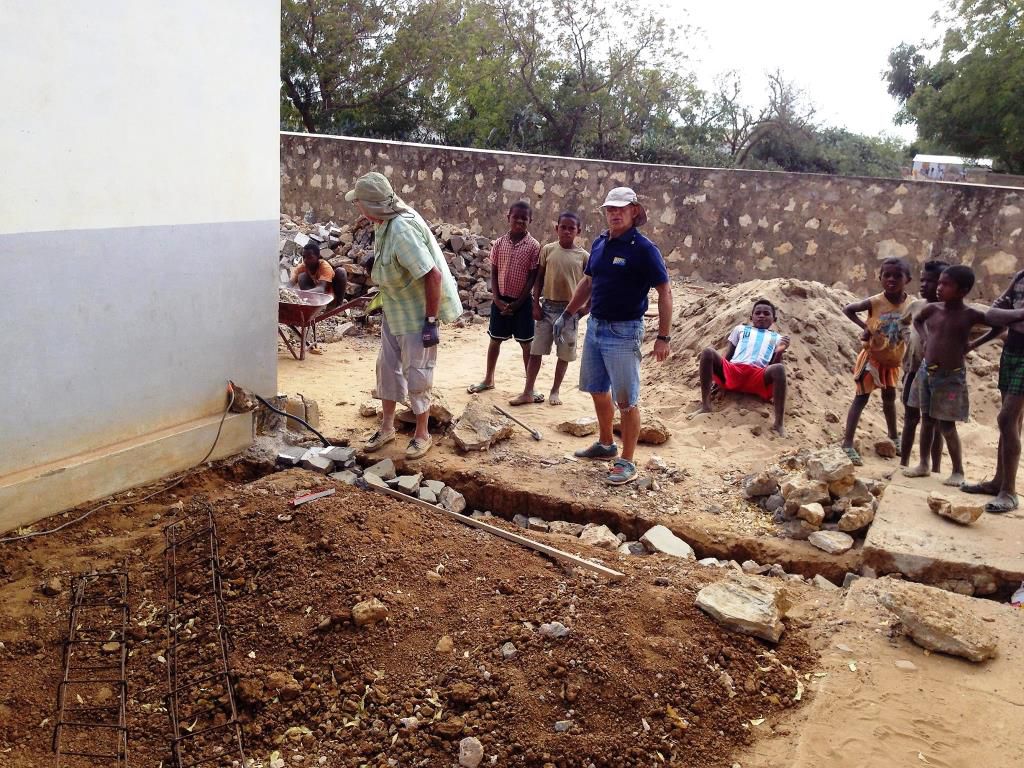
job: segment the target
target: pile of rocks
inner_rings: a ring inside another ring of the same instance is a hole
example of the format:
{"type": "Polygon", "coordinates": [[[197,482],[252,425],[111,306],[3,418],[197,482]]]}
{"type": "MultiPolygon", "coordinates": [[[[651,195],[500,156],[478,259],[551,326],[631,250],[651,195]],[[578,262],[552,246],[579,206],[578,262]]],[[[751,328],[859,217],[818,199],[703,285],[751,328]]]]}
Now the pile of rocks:
{"type": "Polygon", "coordinates": [[[656,525],[647,530],[637,541],[630,541],[624,532],[617,534],[606,525],[593,523],[581,524],[559,520],[547,521],[541,518],[518,514],[513,517],[512,522],[520,527],[539,532],[574,536],[583,544],[623,555],[665,554],[688,560],[695,560],[694,550],[686,541],[680,538],[664,525],[656,525]]]}
{"type": "Polygon", "coordinates": [[[840,448],[827,448],[802,457],[790,457],[783,467],[770,468],[746,478],[743,484],[744,496],[775,516],[784,536],[808,541],[826,552],[839,554],[850,549],[854,543],[853,537],[863,533],[872,522],[885,484],[856,478],[854,465],[840,448]]]}
{"type": "MultiPolygon", "coordinates": [[[[365,219],[361,218],[354,223],[340,225],[330,222],[325,224],[308,222],[280,215],[280,268],[287,271],[300,262],[303,246],[312,241],[320,246],[321,255],[336,269],[344,269],[348,275],[347,298],[354,298],[365,294],[372,284],[369,273],[373,251],[373,226],[365,219]]],[[[445,223],[433,223],[431,229],[458,284],[460,298],[467,316],[489,317],[493,298],[490,289],[491,264],[488,258],[493,239],[468,232],[467,228],[445,223]]]]}

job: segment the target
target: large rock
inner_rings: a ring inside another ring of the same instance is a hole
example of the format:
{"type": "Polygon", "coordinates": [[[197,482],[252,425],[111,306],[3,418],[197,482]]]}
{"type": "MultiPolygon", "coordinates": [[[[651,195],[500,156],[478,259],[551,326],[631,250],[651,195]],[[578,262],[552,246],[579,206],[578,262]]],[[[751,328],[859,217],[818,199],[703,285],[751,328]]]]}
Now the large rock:
{"type": "Polygon", "coordinates": [[[491,409],[480,400],[475,398],[468,403],[451,432],[457,447],[463,451],[487,450],[495,443],[512,435],[514,427],[512,422],[491,409]]]}
{"type": "Polygon", "coordinates": [[[776,493],[779,487],[777,480],[768,471],[763,471],[756,474],[748,476],[743,483],[743,488],[744,496],[748,499],[753,499],[758,497],[769,496],[776,493]]]}
{"type": "Polygon", "coordinates": [[[874,449],[877,455],[883,458],[896,458],[898,454],[898,450],[893,440],[885,438],[878,441],[874,444],[874,449]]]}
{"type": "Polygon", "coordinates": [[[817,527],[803,519],[795,518],[784,522],[780,531],[784,537],[796,540],[807,540],[811,534],[817,531],[817,527]]]}
{"type": "Polygon", "coordinates": [[[727,577],[700,590],[696,599],[696,605],[728,628],[775,643],[779,640],[784,629],[779,590],[766,580],[734,572],[727,577]]]}
{"type": "Polygon", "coordinates": [[[797,511],[801,505],[813,503],[828,504],[831,500],[827,483],[802,477],[792,477],[785,480],[781,486],[781,492],[786,501],[785,510],[791,515],[797,511]]]}
{"type": "MultiPolygon", "coordinates": [[[[659,445],[664,443],[670,438],[671,433],[667,426],[657,417],[649,414],[645,411],[642,411],[642,418],[638,440],[639,443],[646,444],[659,445]]],[[[617,414],[613,425],[613,431],[617,434],[621,434],[621,421],[617,414]]]]}
{"type": "MultiPolygon", "coordinates": [[[[431,399],[431,403],[429,411],[429,419],[430,425],[440,428],[447,427],[453,421],[453,415],[444,397],[435,390],[432,390],[430,395],[431,399]]],[[[416,421],[415,413],[409,408],[405,408],[396,414],[396,419],[407,424],[415,425],[416,421]]]]}
{"type": "Polygon", "coordinates": [[[969,599],[935,588],[907,584],[907,588],[895,589],[885,593],[880,597],[880,602],[896,615],[914,642],[929,650],[965,658],[974,662],[982,662],[997,655],[997,643],[996,638],[970,608],[969,599]]]}
{"type": "Polygon", "coordinates": [[[659,553],[690,560],[696,559],[694,550],[688,543],[674,534],[665,525],[656,525],[646,531],[640,538],[640,542],[652,553],[659,553]]]}
{"type": "Polygon", "coordinates": [[[839,531],[815,531],[808,536],[808,542],[814,546],[830,554],[841,554],[847,551],[853,547],[854,540],[849,534],[839,531]]]}
{"type": "Polygon", "coordinates": [[[963,525],[969,525],[977,521],[984,512],[984,504],[976,503],[963,503],[955,502],[947,496],[934,492],[929,495],[927,500],[930,510],[938,515],[963,525]]]}
{"type": "Polygon", "coordinates": [[[584,524],[573,523],[565,521],[558,520],[554,521],[550,521],[548,525],[548,533],[567,535],[577,537],[581,534],[584,528],[584,524]]]}
{"type": "Polygon", "coordinates": [[[556,426],[558,431],[579,437],[583,437],[595,434],[598,430],[598,420],[594,417],[587,416],[565,421],[556,426]]]}
{"type": "Polygon", "coordinates": [[[437,496],[438,503],[444,508],[456,513],[462,513],[466,507],[466,500],[462,494],[450,487],[445,486],[437,496]]]}
{"type": "Polygon", "coordinates": [[[617,550],[620,545],[618,537],[605,525],[592,525],[584,527],[579,538],[582,543],[601,549],[612,551],[617,550]]]}
{"type": "Polygon", "coordinates": [[[351,609],[353,623],[357,626],[365,626],[378,623],[386,618],[388,614],[388,609],[386,605],[375,597],[357,604],[351,609]]]}
{"type": "Polygon", "coordinates": [[[386,458],[366,468],[364,474],[372,474],[385,481],[395,479],[396,475],[396,471],[394,463],[392,459],[386,458]]]}
{"type": "Polygon", "coordinates": [[[812,454],[806,462],[806,474],[809,479],[830,484],[845,480],[852,480],[855,472],[854,465],[848,456],[839,447],[833,447],[820,450],[812,454]]]}
{"type": "Polygon", "coordinates": [[[839,530],[848,533],[862,530],[868,526],[873,520],[875,512],[873,505],[851,507],[843,513],[838,522],[838,526],[839,530]]]}
{"type": "Polygon", "coordinates": [[[796,517],[807,522],[815,527],[820,527],[825,517],[825,511],[820,503],[810,503],[801,505],[796,512],[796,517]]]}

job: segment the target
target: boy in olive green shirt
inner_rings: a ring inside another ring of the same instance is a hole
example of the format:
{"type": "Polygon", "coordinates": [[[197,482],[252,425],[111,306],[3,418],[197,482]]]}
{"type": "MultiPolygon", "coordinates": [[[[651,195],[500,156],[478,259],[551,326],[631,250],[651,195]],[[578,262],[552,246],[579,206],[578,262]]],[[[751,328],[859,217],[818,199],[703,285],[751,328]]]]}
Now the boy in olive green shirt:
{"type": "MultiPolygon", "coordinates": [[[[546,244],[541,250],[538,276],[533,288],[533,316],[536,323],[523,393],[508,402],[515,406],[535,402],[534,389],[542,362],[542,357],[549,354],[554,342],[557,358],[553,383],[548,400],[551,405],[560,405],[560,387],[570,362],[576,359],[576,324],[578,317],[572,318],[559,338],[554,337],[553,323],[564,311],[582,277],[589,255],[586,250],[575,245],[575,239],[580,235],[580,221],[576,214],[564,211],[559,217],[555,229],[559,241],[546,244]]],[[[586,308],[578,316],[586,315],[586,308]]]]}

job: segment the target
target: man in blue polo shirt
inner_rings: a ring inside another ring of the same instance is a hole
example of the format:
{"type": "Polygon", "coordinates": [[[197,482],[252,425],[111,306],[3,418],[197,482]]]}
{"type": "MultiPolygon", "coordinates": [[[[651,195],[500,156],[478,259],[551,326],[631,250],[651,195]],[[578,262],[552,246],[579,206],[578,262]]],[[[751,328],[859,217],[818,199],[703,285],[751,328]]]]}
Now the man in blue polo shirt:
{"type": "Polygon", "coordinates": [[[643,318],[648,306],[648,292],[653,288],[658,292],[659,328],[652,355],[660,362],[668,358],[672,309],[672,297],[666,266],[658,248],[637,230],[648,220],[646,212],[632,188],[621,187],[610,190],[602,207],[609,228],[593,242],[584,275],[563,315],[554,324],[556,338],[589,300],[591,312],[581,360],[580,389],[592,395],[600,429],[598,441],[588,448],[575,453],[582,458],[615,459],[605,481],[618,486],[634,480],[638,474],[633,459],[641,423],[639,407],[641,348],[644,332],[643,318]],[[622,452],[619,457],[612,430],[615,406],[621,413],[622,452]]]}

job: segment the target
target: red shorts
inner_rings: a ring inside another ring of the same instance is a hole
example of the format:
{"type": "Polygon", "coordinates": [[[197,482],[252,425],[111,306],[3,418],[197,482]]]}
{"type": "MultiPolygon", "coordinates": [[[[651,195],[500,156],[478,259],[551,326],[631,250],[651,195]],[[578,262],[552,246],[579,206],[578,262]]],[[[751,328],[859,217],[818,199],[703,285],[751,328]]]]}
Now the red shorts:
{"type": "Polygon", "coordinates": [[[765,381],[765,368],[747,364],[736,364],[724,359],[722,362],[724,381],[715,374],[714,378],[717,383],[726,390],[746,393],[758,396],[766,401],[771,401],[773,396],[773,387],[765,381]]]}

